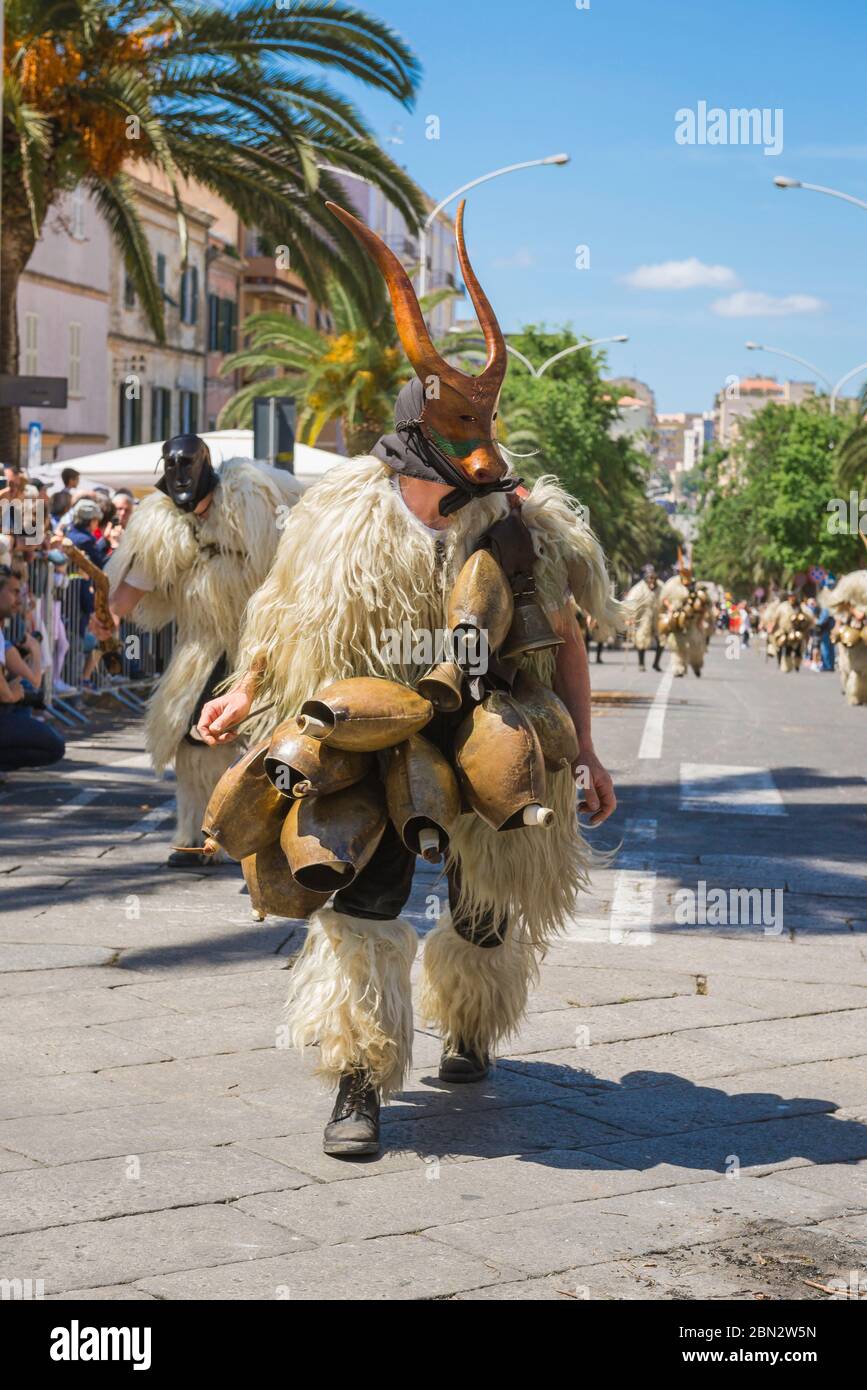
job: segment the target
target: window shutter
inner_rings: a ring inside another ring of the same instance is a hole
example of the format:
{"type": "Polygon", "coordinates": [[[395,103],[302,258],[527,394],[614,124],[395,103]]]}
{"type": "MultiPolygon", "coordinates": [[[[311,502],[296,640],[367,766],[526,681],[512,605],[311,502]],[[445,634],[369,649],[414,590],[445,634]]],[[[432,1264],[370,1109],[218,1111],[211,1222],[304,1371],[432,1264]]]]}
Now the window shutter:
{"type": "Polygon", "coordinates": [[[195,324],[198,320],[198,266],[191,266],[191,302],[190,323],[195,324]]]}

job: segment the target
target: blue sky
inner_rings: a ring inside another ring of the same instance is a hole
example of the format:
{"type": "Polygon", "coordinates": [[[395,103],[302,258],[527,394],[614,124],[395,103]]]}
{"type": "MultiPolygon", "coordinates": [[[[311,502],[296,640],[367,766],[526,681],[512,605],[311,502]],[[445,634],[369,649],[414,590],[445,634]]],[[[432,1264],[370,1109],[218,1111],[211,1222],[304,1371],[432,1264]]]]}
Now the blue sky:
{"type": "Polygon", "coordinates": [[[527,170],[494,181],[469,194],[466,229],[473,262],[507,331],[529,322],[566,323],[594,338],[626,332],[631,342],[609,349],[612,370],[641,377],[655,390],[660,410],[707,410],[727,375],[810,375],[778,358],[743,350],[748,338],[807,357],[834,380],[867,358],[865,259],[867,212],[812,192],[776,190],[771,179],[779,174],[836,187],[867,200],[867,133],[863,76],[867,30],[865,0],[722,0],[589,0],[589,10],[563,0],[358,0],[404,35],[421,57],[425,72],[415,111],[345,82],[383,141],[421,185],[437,197],[492,168],[565,150],[572,156],[568,167],[527,170]],[[783,151],[765,156],[761,147],[675,143],[676,111],[706,106],[783,109],[783,151]],[[640,278],[667,288],[639,288],[626,280],[637,268],[696,260],[700,267],[647,272],[640,278]],[[575,269],[575,247],[590,247],[590,269],[575,269]],[[440,117],[440,140],[424,138],[428,115],[440,117]],[[677,290],[670,283],[683,278],[708,282],[677,290]]]}

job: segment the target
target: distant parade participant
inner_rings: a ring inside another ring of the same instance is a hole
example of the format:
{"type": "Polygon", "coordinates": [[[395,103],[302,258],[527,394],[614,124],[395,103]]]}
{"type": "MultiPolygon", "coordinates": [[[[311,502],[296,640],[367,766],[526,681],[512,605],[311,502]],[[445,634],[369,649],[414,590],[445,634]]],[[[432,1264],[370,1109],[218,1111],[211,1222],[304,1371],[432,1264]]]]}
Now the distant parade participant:
{"type": "Polygon", "coordinates": [[[689,666],[697,677],[701,676],[707,644],[706,627],[711,606],[711,599],[706,589],[696,583],[692,573],[692,567],[679,555],[678,573],[670,577],[662,587],[660,609],[657,628],[660,638],[665,638],[667,647],[672,652],[672,670],[675,677],[684,677],[689,666]]]}
{"type": "Polygon", "coordinates": [[[776,615],[782,601],[779,594],[771,597],[761,610],[759,620],[759,628],[765,639],[765,655],[766,659],[777,656],[776,645],[773,634],[774,623],[776,615]]]}
{"type": "Polygon", "coordinates": [[[783,673],[799,671],[814,622],[814,616],[795,591],[790,591],[778,606],[771,628],[779,667],[783,673]]]}
{"type": "Polygon", "coordinates": [[[648,648],[654,645],[655,650],[653,670],[659,671],[662,645],[658,632],[658,621],[661,604],[661,587],[653,564],[647,564],[644,569],[642,578],[630,590],[626,596],[626,601],[634,605],[636,614],[633,636],[633,641],[637,651],[640,670],[645,671],[645,655],[648,648]]]}
{"type": "MultiPolygon", "coordinates": [[[[157,774],[173,765],[177,780],[177,845],[199,846],[204,811],[217,780],[237,756],[237,748],[219,745],[208,748],[191,736],[202,708],[231,671],[237,656],[239,628],[248,600],[265,578],[275,555],[285,515],[301,493],[300,485],[292,474],[241,458],[228,460],[215,470],[206,443],[194,434],[172,437],[161,450],[164,470],[154,493],[138,505],[106,569],[112,587],[110,606],[115,623],[130,615],[144,631],[158,631],[174,621],[176,630],[171,659],[148,705],[145,742],[157,774]]],[[[209,862],[205,856],[176,850],[168,857],[170,866],[187,869],[209,862]]],[[[113,635],[93,619],[98,637],[113,635]]]]}
{"type": "Polygon", "coordinates": [[[840,677],[844,696],[850,705],[867,704],[867,570],[862,569],[843,576],[827,599],[827,606],[836,619],[831,639],[837,648],[840,677]]]}

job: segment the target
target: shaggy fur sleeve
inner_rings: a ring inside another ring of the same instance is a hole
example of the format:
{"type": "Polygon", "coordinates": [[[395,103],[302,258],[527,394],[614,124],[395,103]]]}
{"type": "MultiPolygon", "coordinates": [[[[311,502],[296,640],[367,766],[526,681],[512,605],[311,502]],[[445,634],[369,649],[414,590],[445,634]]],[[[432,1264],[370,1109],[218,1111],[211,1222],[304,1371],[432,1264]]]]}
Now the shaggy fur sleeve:
{"type": "Polygon", "coordinates": [[[155,492],[139,504],[130,520],[120,544],[109,560],[106,571],[113,592],[133,568],[146,574],[154,586],[153,590],[145,594],[136,607],[132,620],[141,628],[154,631],[166,625],[174,616],[171,591],[180,574],[191,564],[194,553],[194,544],[189,525],[170,500],[161,493],[155,492]]]}
{"type": "Polygon", "coordinates": [[[544,476],[536,481],[529,497],[522,503],[522,515],[532,533],[537,556],[536,575],[539,592],[547,606],[559,609],[570,591],[577,604],[596,621],[601,639],[622,630],[631,615],[628,607],[616,599],[601,545],[582,515],[580,505],[569,496],[553,476],[544,476]]]}

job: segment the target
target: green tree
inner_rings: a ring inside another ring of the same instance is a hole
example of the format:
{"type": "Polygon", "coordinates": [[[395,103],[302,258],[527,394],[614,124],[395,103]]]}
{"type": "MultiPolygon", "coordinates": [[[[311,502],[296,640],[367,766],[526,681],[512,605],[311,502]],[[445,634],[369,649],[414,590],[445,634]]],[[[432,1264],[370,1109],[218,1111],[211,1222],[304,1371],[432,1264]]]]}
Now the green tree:
{"type": "MultiPolygon", "coordinates": [[[[589,511],[590,523],[600,539],[617,578],[623,583],[644,563],[667,564],[676,554],[677,538],[664,511],[645,496],[651,461],[626,438],[613,438],[610,432],[618,416],[615,391],[601,379],[605,355],[584,349],[567,355],[537,379],[512,355],[500,403],[500,436],[517,472],[529,480],[551,472],[589,511]]],[[[531,326],[509,336],[509,341],[538,368],[550,357],[580,341],[568,327],[552,332],[531,326]]],[[[452,352],[473,346],[473,338],[457,339],[452,352]]]]}
{"type": "Polygon", "coordinates": [[[727,456],[716,455],[709,466],[716,474],[703,511],[695,551],[696,563],[705,574],[739,593],[749,592],[756,584],[787,584],[795,574],[818,564],[839,574],[860,564],[858,537],[839,526],[833,500],[838,496],[836,450],[849,429],[846,420],[829,414],[823,401],[809,401],[799,405],[768,404],[747,423],[727,456]]]}
{"type": "MultiPolygon", "coordinates": [[[[173,190],[181,227],[185,180],[201,183],[225,199],[247,224],[260,228],[274,243],[290,246],[293,266],[318,296],[329,273],[360,276],[365,257],[352,236],[325,210],[323,198],[347,199],[330,165],[358,173],[380,188],[413,226],[423,211],[421,194],[406,174],[378,147],[358,109],[315,75],[317,67],[349,74],[409,105],[418,81],[418,63],[403,41],[385,24],[340,0],[297,0],[281,9],[271,0],[242,0],[236,5],[203,0],[6,0],[2,145],[2,259],[0,263],[0,372],[16,373],[18,362],[16,288],[48,213],[60,195],[81,183],[90,191],[120,249],[157,341],[164,341],[163,299],[127,172],[138,166],[157,171],[173,190]]],[[[18,457],[18,411],[0,410],[0,457],[18,457]]]]}

